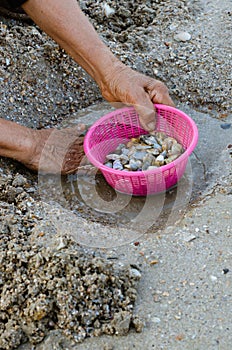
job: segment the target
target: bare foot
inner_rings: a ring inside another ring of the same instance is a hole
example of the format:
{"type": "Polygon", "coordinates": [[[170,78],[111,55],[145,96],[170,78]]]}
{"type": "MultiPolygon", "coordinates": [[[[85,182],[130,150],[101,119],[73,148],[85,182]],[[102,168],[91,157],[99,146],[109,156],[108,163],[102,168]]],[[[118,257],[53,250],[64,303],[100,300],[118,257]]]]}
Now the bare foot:
{"type": "Polygon", "coordinates": [[[25,160],[21,162],[30,169],[42,173],[68,174],[76,172],[80,163],[84,156],[83,143],[84,138],[82,135],[86,128],[84,124],[80,124],[74,128],[58,129],[51,129],[33,130],[34,136],[34,144],[30,156],[25,160]]]}

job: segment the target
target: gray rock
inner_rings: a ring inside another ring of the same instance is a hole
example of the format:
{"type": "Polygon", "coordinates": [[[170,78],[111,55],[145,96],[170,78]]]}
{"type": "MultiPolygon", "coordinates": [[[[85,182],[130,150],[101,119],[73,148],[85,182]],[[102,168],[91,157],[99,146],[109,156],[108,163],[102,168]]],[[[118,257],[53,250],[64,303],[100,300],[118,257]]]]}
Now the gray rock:
{"type": "Polygon", "coordinates": [[[128,332],[130,327],[131,319],[131,313],[130,313],[126,311],[122,311],[117,313],[114,315],[114,318],[111,323],[115,330],[115,334],[120,335],[126,335],[128,332]]]}
{"type": "Polygon", "coordinates": [[[12,186],[16,187],[20,187],[24,186],[27,182],[27,179],[23,176],[19,174],[17,174],[14,179],[12,183],[12,186]]]}

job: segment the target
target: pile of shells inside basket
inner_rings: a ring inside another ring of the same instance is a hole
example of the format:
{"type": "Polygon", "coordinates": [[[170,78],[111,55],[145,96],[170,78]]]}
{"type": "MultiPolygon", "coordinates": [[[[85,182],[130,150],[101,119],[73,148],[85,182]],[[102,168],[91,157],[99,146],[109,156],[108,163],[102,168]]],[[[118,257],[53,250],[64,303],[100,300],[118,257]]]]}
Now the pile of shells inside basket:
{"type": "Polygon", "coordinates": [[[155,169],[159,167],[170,163],[178,158],[184,151],[182,144],[178,143],[176,139],[167,135],[163,132],[153,132],[155,133],[142,135],[136,138],[131,138],[128,142],[124,144],[122,143],[118,145],[114,152],[107,155],[104,164],[106,166],[116,170],[129,171],[142,171],[155,169]]]}

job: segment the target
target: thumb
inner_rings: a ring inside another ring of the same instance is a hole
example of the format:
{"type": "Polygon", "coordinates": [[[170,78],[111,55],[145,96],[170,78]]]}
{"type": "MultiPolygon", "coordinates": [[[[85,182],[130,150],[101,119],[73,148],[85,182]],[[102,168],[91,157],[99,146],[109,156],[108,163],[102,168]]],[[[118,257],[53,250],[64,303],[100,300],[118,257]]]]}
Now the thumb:
{"type": "Polygon", "coordinates": [[[154,106],[150,99],[148,94],[146,94],[146,98],[145,98],[142,100],[139,101],[141,102],[133,106],[139,115],[140,123],[142,127],[143,128],[148,131],[154,131],[156,124],[156,114],[154,106]]]}

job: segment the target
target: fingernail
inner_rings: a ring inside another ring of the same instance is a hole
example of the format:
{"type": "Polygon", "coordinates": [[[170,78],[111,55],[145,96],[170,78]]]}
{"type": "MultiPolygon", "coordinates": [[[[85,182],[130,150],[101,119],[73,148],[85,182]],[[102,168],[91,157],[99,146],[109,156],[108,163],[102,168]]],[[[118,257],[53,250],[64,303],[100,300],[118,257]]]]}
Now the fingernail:
{"type": "Polygon", "coordinates": [[[155,122],[151,122],[147,125],[150,130],[154,130],[155,128],[155,122]]]}

